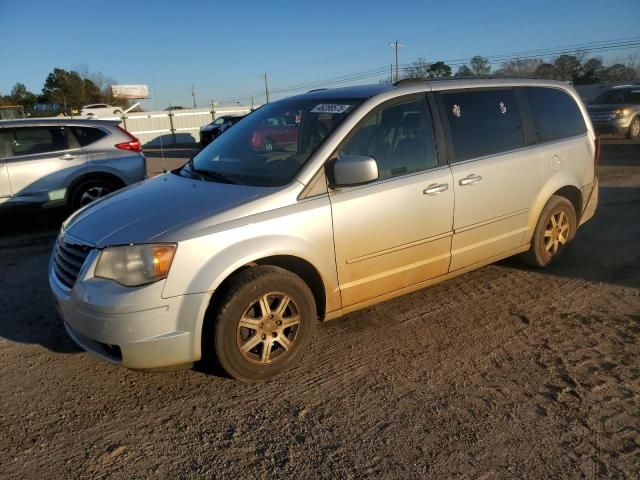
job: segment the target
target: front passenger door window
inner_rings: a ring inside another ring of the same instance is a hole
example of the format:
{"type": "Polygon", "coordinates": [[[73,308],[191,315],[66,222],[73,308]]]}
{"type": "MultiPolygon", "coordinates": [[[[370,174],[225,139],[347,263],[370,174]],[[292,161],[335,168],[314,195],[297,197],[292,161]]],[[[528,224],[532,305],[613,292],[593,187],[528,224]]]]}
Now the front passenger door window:
{"type": "Polygon", "coordinates": [[[388,106],[375,110],[357,127],[341,150],[341,154],[352,155],[365,155],[374,158],[378,164],[379,180],[415,173],[437,166],[438,162],[435,145],[432,120],[427,108],[424,98],[423,99],[388,106]]]}

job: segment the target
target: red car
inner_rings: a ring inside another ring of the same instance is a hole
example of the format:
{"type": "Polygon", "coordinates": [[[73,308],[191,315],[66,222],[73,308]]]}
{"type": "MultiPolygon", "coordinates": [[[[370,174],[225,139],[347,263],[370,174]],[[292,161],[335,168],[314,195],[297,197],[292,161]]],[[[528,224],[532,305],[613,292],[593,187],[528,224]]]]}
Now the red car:
{"type": "Polygon", "coordinates": [[[285,148],[297,144],[299,124],[295,115],[283,115],[266,119],[253,133],[251,140],[252,147],[257,150],[261,150],[267,152],[285,148]]]}

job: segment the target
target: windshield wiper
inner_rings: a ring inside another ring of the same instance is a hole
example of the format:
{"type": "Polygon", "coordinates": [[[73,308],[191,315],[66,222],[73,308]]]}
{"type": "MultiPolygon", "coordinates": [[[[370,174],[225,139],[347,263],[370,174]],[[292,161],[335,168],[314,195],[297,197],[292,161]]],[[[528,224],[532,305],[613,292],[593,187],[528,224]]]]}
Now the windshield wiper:
{"type": "Polygon", "coordinates": [[[193,159],[188,162],[189,170],[191,173],[197,175],[202,181],[206,177],[218,182],[233,184],[237,184],[236,180],[222,173],[213,170],[201,169],[196,168],[193,163],[193,159]]]}

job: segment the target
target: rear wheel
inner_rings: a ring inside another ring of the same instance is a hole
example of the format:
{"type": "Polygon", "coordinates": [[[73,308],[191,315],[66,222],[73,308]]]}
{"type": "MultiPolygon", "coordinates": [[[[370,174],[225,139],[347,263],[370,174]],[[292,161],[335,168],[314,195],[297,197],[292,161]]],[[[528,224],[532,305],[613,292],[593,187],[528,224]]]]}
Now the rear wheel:
{"type": "Polygon", "coordinates": [[[627,137],[631,139],[636,141],[640,141],[640,117],[635,117],[632,121],[630,125],[629,130],[627,134],[627,137]]]}
{"type": "Polygon", "coordinates": [[[527,264],[541,268],[557,261],[564,255],[569,244],[574,238],[577,224],[575,211],[571,202],[564,197],[554,195],[550,199],[541,214],[533,234],[530,249],[521,256],[527,264]]]}
{"type": "Polygon", "coordinates": [[[314,297],[305,282],[298,276],[281,268],[269,266],[258,266],[242,271],[230,280],[214,318],[213,338],[202,339],[204,344],[213,343],[218,363],[231,377],[245,381],[253,382],[265,380],[289,369],[299,361],[313,337],[317,315],[314,297]]]}
{"type": "Polygon", "coordinates": [[[70,208],[74,211],[87,205],[92,202],[109,194],[117,190],[119,187],[115,182],[105,179],[90,179],[80,183],[79,185],[74,188],[69,199],[70,208]]]}

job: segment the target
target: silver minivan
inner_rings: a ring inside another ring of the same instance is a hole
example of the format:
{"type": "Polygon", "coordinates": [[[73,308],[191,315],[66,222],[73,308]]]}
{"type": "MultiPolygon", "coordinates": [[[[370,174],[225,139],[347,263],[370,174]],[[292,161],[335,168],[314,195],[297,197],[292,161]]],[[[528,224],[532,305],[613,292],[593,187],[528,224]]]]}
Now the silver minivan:
{"type": "Polygon", "coordinates": [[[402,81],[394,85],[378,85],[314,91],[266,105],[250,114],[192,158],[183,167],[124,190],[77,212],[63,224],[50,261],[49,282],[67,331],[80,346],[101,358],[133,369],[154,369],[189,364],[209,355],[231,376],[246,381],[264,380],[295,365],[311,341],[317,320],[328,320],[447,279],[519,253],[532,266],[543,267],[561,258],[579,226],[593,216],[598,198],[596,167],[599,147],[585,109],[572,87],[559,82],[515,79],[462,80],[402,81]]]}
{"type": "Polygon", "coordinates": [[[143,180],[146,173],[146,161],[139,141],[128,132],[118,126],[119,121],[79,120],[61,118],[57,119],[31,119],[4,121],[0,122],[0,209],[24,205],[36,205],[66,203],[74,210],[127,185],[143,180]]]}

